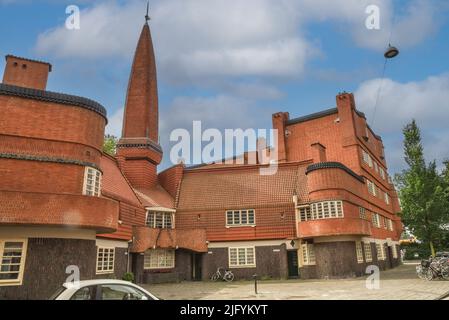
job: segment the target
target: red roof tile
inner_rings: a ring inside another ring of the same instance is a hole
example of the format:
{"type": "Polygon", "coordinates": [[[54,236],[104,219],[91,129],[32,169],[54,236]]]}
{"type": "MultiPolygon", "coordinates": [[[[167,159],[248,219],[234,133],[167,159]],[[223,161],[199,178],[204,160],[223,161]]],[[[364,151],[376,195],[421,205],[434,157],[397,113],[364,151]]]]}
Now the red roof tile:
{"type": "Polygon", "coordinates": [[[144,206],[145,207],[154,207],[175,208],[175,202],[173,198],[162,186],[158,185],[151,189],[139,189],[141,190],[134,189],[137,195],[144,206]]]}
{"type": "Polygon", "coordinates": [[[223,168],[186,170],[182,181],[178,206],[178,210],[224,209],[259,205],[272,205],[278,203],[292,203],[294,194],[297,194],[300,202],[308,202],[307,181],[305,173],[307,165],[303,163],[289,163],[287,164],[279,164],[277,173],[273,175],[260,175],[259,166],[248,166],[234,167],[230,169],[223,168]]]}
{"type": "Polygon", "coordinates": [[[130,250],[133,252],[144,252],[149,249],[157,248],[168,249],[175,249],[179,248],[186,249],[198,252],[207,252],[206,231],[203,229],[190,229],[186,230],[166,229],[156,229],[145,227],[134,227],[134,235],[135,239],[130,250]]]}
{"type": "Polygon", "coordinates": [[[122,173],[117,164],[116,160],[107,155],[102,155],[100,163],[101,169],[103,170],[102,185],[102,195],[109,197],[129,203],[137,206],[141,206],[140,202],[130,185],[122,173]]]}

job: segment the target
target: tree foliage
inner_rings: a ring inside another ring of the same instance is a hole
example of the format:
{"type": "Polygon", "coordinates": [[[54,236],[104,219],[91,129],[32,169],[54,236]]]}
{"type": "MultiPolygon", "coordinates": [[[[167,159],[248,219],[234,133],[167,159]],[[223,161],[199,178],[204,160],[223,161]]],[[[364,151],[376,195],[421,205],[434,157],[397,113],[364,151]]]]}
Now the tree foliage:
{"type": "Polygon", "coordinates": [[[433,255],[435,254],[436,246],[440,249],[445,249],[443,239],[447,238],[448,231],[446,228],[449,223],[449,164],[446,164],[446,170],[439,172],[435,160],[426,165],[420,130],[414,120],[403,129],[404,139],[404,148],[405,158],[408,168],[396,176],[396,181],[398,186],[402,209],[401,217],[404,224],[418,239],[428,244],[433,255]]]}
{"type": "Polygon", "coordinates": [[[118,140],[115,136],[111,135],[106,135],[104,139],[103,148],[103,152],[113,156],[116,154],[116,149],[118,140]]]}

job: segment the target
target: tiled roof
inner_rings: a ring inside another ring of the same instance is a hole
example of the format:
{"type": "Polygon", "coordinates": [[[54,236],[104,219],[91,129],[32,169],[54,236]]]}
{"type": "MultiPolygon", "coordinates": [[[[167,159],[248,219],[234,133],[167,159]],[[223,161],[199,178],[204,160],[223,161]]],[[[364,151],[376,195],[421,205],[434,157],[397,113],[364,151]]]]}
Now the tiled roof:
{"type": "Polygon", "coordinates": [[[261,175],[258,166],[243,166],[240,168],[234,167],[229,169],[223,168],[190,170],[185,172],[182,182],[181,187],[178,206],[178,210],[225,209],[229,208],[250,207],[265,205],[281,204],[292,203],[292,197],[296,192],[301,202],[307,202],[308,198],[305,173],[306,169],[306,165],[297,163],[293,164],[279,164],[277,173],[273,175],[261,175]]]}
{"type": "Polygon", "coordinates": [[[158,185],[151,189],[134,189],[137,195],[144,206],[145,207],[154,207],[175,208],[175,202],[173,198],[162,186],[158,185]]]}
{"type": "Polygon", "coordinates": [[[24,98],[56,103],[71,106],[75,106],[84,108],[90,110],[99,114],[104,117],[107,122],[107,112],[105,108],[100,104],[92,100],[85,98],[77,96],[35,89],[15,86],[12,85],[0,84],[0,95],[7,95],[19,97],[24,98]]]}
{"type": "Polygon", "coordinates": [[[131,252],[144,252],[149,249],[157,248],[168,249],[175,249],[179,248],[191,250],[197,252],[207,252],[206,231],[202,229],[156,229],[145,227],[134,227],[133,233],[135,238],[131,247],[131,252]]]}
{"type": "Polygon", "coordinates": [[[100,164],[103,171],[102,184],[102,193],[106,196],[108,196],[119,200],[123,200],[129,203],[137,206],[141,206],[140,202],[133,190],[117,165],[116,161],[112,158],[104,154],[101,158],[100,164]]]}

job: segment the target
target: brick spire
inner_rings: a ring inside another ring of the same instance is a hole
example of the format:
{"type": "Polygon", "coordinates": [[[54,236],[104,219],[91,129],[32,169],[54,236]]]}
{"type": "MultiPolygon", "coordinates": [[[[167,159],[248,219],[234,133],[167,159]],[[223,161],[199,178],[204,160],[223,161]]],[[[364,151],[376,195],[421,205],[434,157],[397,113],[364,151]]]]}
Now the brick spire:
{"type": "Polygon", "coordinates": [[[135,54],[128,86],[122,136],[123,140],[129,140],[137,138],[140,140],[152,140],[150,141],[158,146],[158,100],[157,77],[155,57],[150,29],[148,23],[148,18],[146,18],[146,22],[142,30],[135,54]]]}
{"type": "Polygon", "coordinates": [[[143,189],[149,189],[154,187],[158,184],[157,171],[157,165],[162,161],[162,150],[159,144],[158,123],[159,118],[158,111],[158,100],[157,77],[155,57],[151,34],[148,23],[149,17],[147,12],[146,20],[140,36],[135,54],[128,86],[124,118],[123,125],[122,136],[117,146],[117,158],[122,170],[134,188],[143,189]]]}

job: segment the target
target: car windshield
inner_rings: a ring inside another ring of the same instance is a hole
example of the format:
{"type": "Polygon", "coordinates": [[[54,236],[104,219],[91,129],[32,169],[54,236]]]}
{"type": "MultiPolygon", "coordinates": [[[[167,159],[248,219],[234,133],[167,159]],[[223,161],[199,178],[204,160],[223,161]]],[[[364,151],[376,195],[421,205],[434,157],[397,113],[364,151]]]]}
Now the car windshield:
{"type": "Polygon", "coordinates": [[[59,287],[56,291],[49,299],[50,300],[54,300],[62,294],[66,289],[64,286],[60,286],[62,287],[59,287]]]}

